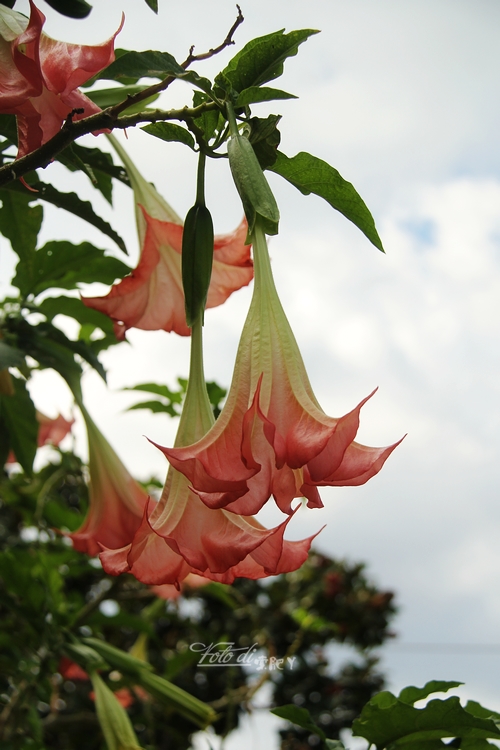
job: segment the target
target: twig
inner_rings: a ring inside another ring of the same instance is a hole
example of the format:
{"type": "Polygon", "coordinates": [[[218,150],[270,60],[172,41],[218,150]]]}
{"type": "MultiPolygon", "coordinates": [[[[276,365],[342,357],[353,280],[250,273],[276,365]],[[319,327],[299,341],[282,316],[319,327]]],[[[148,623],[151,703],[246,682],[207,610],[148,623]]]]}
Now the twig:
{"type": "Polygon", "coordinates": [[[182,67],[186,68],[193,62],[208,59],[224,50],[227,47],[235,44],[233,36],[239,26],[244,20],[240,6],[237,4],[238,15],[233,25],[229,31],[224,41],[217,48],[211,48],[208,52],[197,55],[193,55],[194,48],[194,44],[190,49],[188,57],[184,63],[182,63],[182,67]]]}

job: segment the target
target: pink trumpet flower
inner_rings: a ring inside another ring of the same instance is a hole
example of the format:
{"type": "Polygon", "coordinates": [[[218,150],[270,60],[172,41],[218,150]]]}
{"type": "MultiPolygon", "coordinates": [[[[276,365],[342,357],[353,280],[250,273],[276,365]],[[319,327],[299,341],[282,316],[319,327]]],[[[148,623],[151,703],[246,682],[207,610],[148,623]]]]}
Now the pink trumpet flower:
{"type": "MultiPolygon", "coordinates": [[[[127,545],[119,549],[104,544],[100,558],[106,572],[113,575],[128,572],[144,583],[152,585],[172,584],[178,587],[192,573],[223,583],[231,583],[238,577],[256,579],[296,570],[306,560],[313,537],[299,541],[285,541],[283,537],[289,519],[274,529],[267,530],[257,520],[221,510],[210,510],[190,488],[185,476],[170,466],[161,499],[154,509],[145,508],[141,526],[127,545]]],[[[193,326],[191,370],[187,394],[181,418],[176,444],[190,443],[209,429],[214,421],[205,386],[201,358],[201,320],[193,326]]]]}
{"type": "Polygon", "coordinates": [[[76,88],[114,61],[114,39],[123,26],[123,17],[120,27],[112,37],[101,45],[89,46],[55,41],[41,31],[46,18],[30,0],[30,19],[0,4],[0,112],[17,115],[18,137],[18,159],[42,145],[57,133],[68,116],[72,113],[75,120],[99,112],[100,108],[76,88]]]}
{"type": "MultiPolygon", "coordinates": [[[[190,330],[186,324],[181,269],[182,221],[150,183],[144,179],[114,136],[108,136],[126,167],[134,192],[137,224],[141,253],[138,265],[132,273],[114,286],[105,297],[82,298],[87,306],[107,314],[114,322],[114,330],[118,339],[124,340],[127,329],[134,327],[145,330],[158,330],[173,331],[182,336],[190,336],[190,330]]],[[[215,237],[212,275],[206,307],[214,307],[220,305],[235,291],[249,283],[253,277],[253,266],[250,256],[250,246],[245,244],[247,226],[244,220],[232,234],[215,237]]]]}
{"type": "Polygon", "coordinates": [[[341,419],[329,417],[323,412],[314,395],[296,342],[276,292],[263,228],[257,220],[253,238],[255,269],[255,286],[252,302],[240,341],[231,388],[221,415],[208,433],[194,444],[161,449],[172,465],[189,479],[191,486],[206,506],[212,509],[223,508],[244,515],[252,515],[258,512],[272,495],[281,510],[290,515],[292,499],[304,496],[309,507],[322,507],[318,486],[348,486],[364,484],[379,471],[398,443],[384,448],[370,448],[354,441],[359,425],[359,412],[367,398],[341,419]]]}
{"type": "Polygon", "coordinates": [[[88,433],[89,453],[89,489],[90,501],[87,516],[80,529],[67,535],[72,539],[74,548],[91,556],[99,554],[102,545],[114,548],[120,547],[130,540],[140,526],[143,514],[148,502],[148,495],[131,476],[108,442],[91,419],[81,403],[80,408],[84,417],[88,433]]]}

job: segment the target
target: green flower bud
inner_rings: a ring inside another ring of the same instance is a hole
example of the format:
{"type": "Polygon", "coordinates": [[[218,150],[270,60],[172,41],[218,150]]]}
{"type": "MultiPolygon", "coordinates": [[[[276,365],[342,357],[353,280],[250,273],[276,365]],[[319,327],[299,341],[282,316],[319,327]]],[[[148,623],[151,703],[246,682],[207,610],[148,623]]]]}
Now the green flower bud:
{"type": "Polygon", "coordinates": [[[114,694],[95,671],[90,676],[95,695],[95,702],[97,715],[106,743],[108,750],[141,750],[140,746],[127,713],[114,694]]]}
{"type": "Polygon", "coordinates": [[[251,144],[245,136],[235,133],[228,142],[228,154],[231,171],[236,186],[241,198],[248,223],[248,239],[253,231],[257,216],[261,216],[261,223],[267,235],[277,235],[280,215],[276,201],[251,144]]]}
{"type": "Polygon", "coordinates": [[[203,317],[212,271],[214,244],[214,234],[212,218],[210,212],[204,203],[197,201],[187,214],[184,226],[182,242],[182,277],[185,300],[186,324],[191,328],[200,315],[203,317]]]}
{"type": "Polygon", "coordinates": [[[153,670],[151,664],[136,657],[99,639],[90,637],[83,639],[84,643],[93,650],[112,667],[127,674],[136,675],[138,672],[146,670],[153,670]]]}

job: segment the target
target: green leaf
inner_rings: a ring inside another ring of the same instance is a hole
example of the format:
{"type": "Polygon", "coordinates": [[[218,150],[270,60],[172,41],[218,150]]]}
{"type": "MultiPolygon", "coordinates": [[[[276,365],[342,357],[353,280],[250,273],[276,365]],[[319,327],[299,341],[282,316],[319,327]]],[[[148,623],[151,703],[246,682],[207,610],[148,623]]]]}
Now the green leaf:
{"type": "Polygon", "coordinates": [[[319,32],[315,30],[307,29],[293,31],[287,34],[282,30],[252,40],[239,52],[232,59],[223,71],[221,75],[229,80],[236,91],[241,92],[252,87],[257,87],[282,75],[286,58],[297,55],[299,45],[312,35],[319,32]]]}
{"type": "Polygon", "coordinates": [[[496,721],[500,720],[500,713],[494,711],[490,709],[484,707],[476,701],[468,701],[464,709],[471,714],[480,718],[492,718],[496,720],[496,721]]]}
{"type": "Polygon", "coordinates": [[[161,79],[171,75],[177,77],[185,74],[185,70],[178,64],[173,56],[166,52],[149,50],[144,52],[132,51],[125,51],[112,63],[100,73],[94,80],[101,79],[126,79],[126,83],[136,82],[143,77],[161,79]]]}
{"type": "Polygon", "coordinates": [[[157,15],[158,11],[158,0],[145,0],[146,3],[157,15]]]}
{"type": "Polygon", "coordinates": [[[4,341],[0,340],[0,371],[12,367],[18,367],[24,365],[24,356],[19,350],[5,343],[4,341]]]}
{"type": "Polygon", "coordinates": [[[221,404],[227,393],[227,389],[225,389],[220,386],[214,381],[206,382],[207,391],[210,403],[213,407],[214,417],[217,419],[221,412],[222,407],[221,404]]]}
{"type": "Polygon", "coordinates": [[[145,384],[140,384],[130,387],[125,388],[122,390],[135,391],[139,391],[151,393],[158,395],[170,400],[171,402],[180,404],[182,400],[181,392],[173,392],[166,386],[153,383],[143,383],[145,384]]]}
{"type": "Polygon", "coordinates": [[[365,705],[358,720],[354,721],[352,729],[354,736],[361,736],[379,748],[386,748],[396,742],[398,747],[411,742],[411,748],[416,748],[418,743],[452,737],[459,737],[463,739],[500,739],[500,730],[494,721],[474,716],[462,707],[458,697],[452,697],[446,700],[430,700],[423,709],[418,709],[398,699],[390,693],[384,692],[378,694],[365,705]]]}
{"type": "Polygon", "coordinates": [[[41,312],[51,321],[58,314],[65,315],[74,319],[83,326],[91,325],[95,329],[101,329],[105,334],[113,335],[113,322],[108,316],[94,309],[87,307],[80,298],[60,296],[45,298],[36,308],[41,312]]]}
{"type": "Polygon", "coordinates": [[[27,474],[31,474],[33,463],[37,448],[38,426],[35,407],[32,401],[24,381],[15,377],[11,377],[14,388],[14,395],[0,394],[0,431],[3,437],[2,451],[4,462],[6,457],[5,452],[6,442],[4,437],[8,436],[8,445],[14,452],[17,460],[27,474]]]}
{"type": "Polygon", "coordinates": [[[284,91],[268,87],[253,86],[246,89],[239,94],[235,106],[238,107],[243,107],[251,104],[265,101],[289,99],[296,99],[297,97],[284,91]]]}
{"type": "Polygon", "coordinates": [[[68,383],[73,390],[78,390],[82,369],[74,355],[78,355],[86,361],[106,380],[106,374],[93,349],[83,341],[72,341],[59,329],[47,321],[33,326],[25,320],[19,319],[15,326],[11,326],[11,332],[16,334],[18,348],[39,362],[42,367],[55,369],[68,383]]]}
{"type": "MultiPolygon", "coordinates": [[[[193,121],[202,132],[207,143],[214,137],[221,115],[219,110],[214,109],[212,110],[208,110],[193,121]]],[[[210,97],[200,91],[195,91],[193,97],[193,106],[196,107],[205,102],[210,102],[210,97]]]]}
{"type": "Polygon", "coordinates": [[[308,710],[297,706],[293,704],[289,704],[277,708],[271,709],[271,713],[279,717],[287,720],[319,736],[325,742],[326,737],[322,729],[321,729],[314,723],[308,710]]]}
{"type": "Polygon", "coordinates": [[[89,178],[91,182],[104,196],[111,204],[112,192],[112,178],[117,179],[130,187],[130,182],[126,170],[120,165],[114,165],[112,155],[97,148],[89,148],[73,143],[55,158],[71,171],[83,171],[89,178]]]}
{"type": "Polygon", "coordinates": [[[48,288],[76,289],[80,283],[90,283],[98,281],[107,284],[112,284],[117,278],[121,278],[129,272],[130,268],[117,258],[106,256],[104,250],[98,248],[87,242],[75,245],[67,241],[51,241],[34,253],[31,264],[26,266],[22,261],[18,264],[13,284],[17,286],[25,297],[30,294],[37,295],[48,288]]]}
{"type": "Polygon", "coordinates": [[[187,129],[181,126],[172,123],[158,122],[143,127],[140,129],[164,141],[175,141],[183,143],[194,150],[195,148],[195,142],[193,137],[187,129]]]}
{"type": "Polygon", "coordinates": [[[35,249],[43,218],[43,210],[41,206],[32,207],[28,204],[37,198],[17,182],[13,182],[0,191],[0,198],[2,205],[0,212],[0,232],[10,240],[13,250],[23,262],[29,263],[31,255],[35,249]],[[11,185],[17,185],[16,190],[12,190],[11,185]]]}
{"type": "Polygon", "coordinates": [[[4,136],[4,137],[14,145],[17,145],[18,140],[17,135],[17,131],[16,116],[12,115],[0,114],[0,135],[4,136]]]}
{"type": "Polygon", "coordinates": [[[61,14],[73,19],[79,19],[86,18],[90,13],[93,7],[84,0],[46,0],[49,6],[61,14]]]}
{"type": "Polygon", "coordinates": [[[104,219],[96,214],[91,203],[83,200],[75,193],[62,193],[51,185],[40,182],[35,182],[31,185],[40,192],[40,199],[44,200],[77,216],[97,228],[104,234],[113,240],[124,253],[128,254],[124,240],[120,236],[104,219]]]}
{"type": "Polygon", "coordinates": [[[179,412],[176,411],[173,405],[169,404],[165,404],[160,401],[151,401],[140,402],[131,406],[127,408],[127,411],[138,410],[143,410],[141,409],[149,410],[153,413],[168,413],[171,417],[179,416],[179,412]]]}
{"type": "Polygon", "coordinates": [[[339,740],[334,740],[326,738],[325,742],[327,749],[328,750],[346,750],[344,744],[339,740]]]}
{"type": "Polygon", "coordinates": [[[180,412],[175,406],[181,404],[183,397],[182,392],[172,392],[167,386],[150,383],[143,384],[128,388],[124,388],[124,390],[135,391],[139,391],[156,394],[161,400],[156,401],[152,400],[138,403],[128,407],[127,411],[134,410],[147,409],[154,413],[168,413],[171,417],[179,416],[180,412]]]}
{"type": "Polygon", "coordinates": [[[251,128],[249,140],[254,150],[260,165],[263,170],[270,168],[276,162],[277,156],[277,150],[281,139],[281,135],[277,127],[282,116],[276,115],[270,115],[266,118],[250,118],[249,123],[251,128]]]}
{"type": "MultiPolygon", "coordinates": [[[[145,84],[134,84],[130,85],[122,85],[110,88],[93,90],[86,93],[87,96],[98,106],[102,109],[118,104],[125,100],[129,96],[133,96],[149,87],[145,84]]],[[[160,95],[157,94],[155,98],[156,98],[160,95]]]]}
{"type": "Polygon", "coordinates": [[[358,227],[372,243],[376,247],[384,253],[384,250],[371,213],[351,183],[344,180],[338,171],[322,160],[305,152],[301,152],[291,159],[278,150],[276,162],[269,169],[283,177],[298,189],[305,195],[313,193],[323,198],[332,206],[358,227]]]}
{"type": "Polygon", "coordinates": [[[441,681],[434,680],[427,683],[424,687],[420,688],[410,686],[403,689],[398,696],[399,700],[412,706],[416,702],[425,698],[434,693],[443,692],[447,692],[451,689],[461,686],[463,683],[459,682],[441,681]]]}

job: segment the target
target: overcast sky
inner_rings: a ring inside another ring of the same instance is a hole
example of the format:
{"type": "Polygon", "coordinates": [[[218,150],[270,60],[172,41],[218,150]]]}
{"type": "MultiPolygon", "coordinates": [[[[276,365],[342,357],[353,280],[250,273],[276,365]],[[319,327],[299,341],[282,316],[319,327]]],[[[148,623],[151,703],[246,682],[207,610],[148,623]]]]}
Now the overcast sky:
{"type": "MultiPolygon", "coordinates": [[[[281,149],[290,156],[304,149],[330,162],[355,186],[373,212],[387,255],[380,254],[359,231],[317,197],[304,197],[274,175],[270,176],[282,213],[280,233],[270,244],[278,291],[302,351],[318,400],[329,415],[341,416],[378,385],[379,391],[363,410],[359,442],[383,446],[409,434],[378,476],[362,487],[323,490],[324,510],[303,511],[291,532],[295,539],[328,524],[316,541],[317,548],[333,556],[365,561],[379,586],[396,590],[400,613],[395,623],[399,641],[384,650],[383,661],[392,690],[438,678],[466,681],[459,694],[500,707],[500,502],[499,342],[500,338],[500,44],[500,4],[492,0],[461,1],[341,0],[246,0],[241,5],[246,20],[236,35],[238,44],[282,27],[320,29],[287,64],[279,86],[299,96],[298,100],[255,109],[255,113],[283,112],[281,149]],[[407,647],[403,644],[461,644],[454,653],[444,648],[407,647]],[[478,653],[475,647],[495,644],[498,649],[478,653]]],[[[130,331],[130,342],[105,355],[113,397],[92,373],[85,384],[89,410],[135,475],[165,474],[164,458],[141,435],[171,445],[176,427],[159,416],[122,412],[132,398],[118,388],[150,380],[174,385],[176,376],[188,373],[188,341],[167,334],[130,331]]],[[[138,0],[97,4],[87,21],[64,21],[41,1],[50,36],[85,43],[102,41],[118,27],[120,5],[127,16],[118,47],[167,50],[181,61],[192,43],[201,52],[221,42],[236,14],[230,0],[161,1],[158,19],[138,0]]],[[[194,200],[195,157],[183,149],[131,131],[126,145],[140,169],[181,215],[194,200]]],[[[206,312],[206,377],[229,385],[238,338],[250,299],[250,290],[241,290],[222,308],[206,312]]],[[[242,214],[225,164],[210,164],[208,198],[219,233],[236,227],[242,214]]],[[[137,251],[129,190],[117,188],[114,213],[103,204],[100,209],[127,239],[135,263],[137,251]]],[[[31,389],[43,411],[68,410],[69,398],[44,374],[31,389]]],[[[87,228],[59,216],[57,225],[46,223],[45,238],[88,238],[87,228]]],[[[165,107],[190,102],[189,90],[179,83],[164,100],[165,107]]],[[[222,68],[232,51],[197,69],[209,75],[222,68]]],[[[112,249],[109,240],[95,232],[94,243],[112,249]]],[[[2,240],[2,263],[9,266],[8,249],[2,240]]],[[[56,167],[50,167],[54,181],[65,179],[56,167]]],[[[91,195],[83,180],[77,183],[81,195],[91,195]]],[[[262,521],[275,522],[277,515],[269,509],[262,521]]]]}

